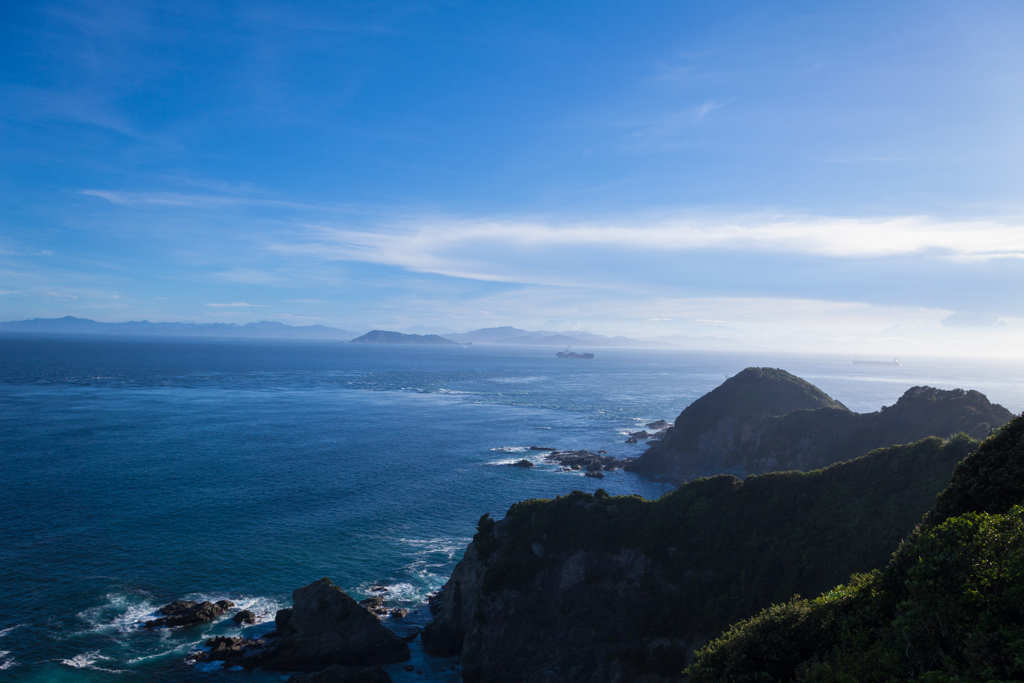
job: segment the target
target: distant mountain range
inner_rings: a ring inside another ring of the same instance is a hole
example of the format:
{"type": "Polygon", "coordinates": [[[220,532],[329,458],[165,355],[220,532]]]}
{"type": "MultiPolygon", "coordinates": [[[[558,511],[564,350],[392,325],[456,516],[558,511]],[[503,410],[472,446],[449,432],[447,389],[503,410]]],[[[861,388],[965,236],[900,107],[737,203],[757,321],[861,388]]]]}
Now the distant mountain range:
{"type": "Polygon", "coordinates": [[[147,321],[135,321],[119,323],[105,323],[68,316],[55,319],[37,319],[0,323],[0,332],[26,332],[30,333],[151,336],[260,338],[297,339],[315,339],[347,341],[358,335],[350,331],[320,325],[304,326],[292,326],[276,322],[262,321],[241,325],[233,323],[155,323],[147,321]]]}
{"type": "MultiPolygon", "coordinates": [[[[480,329],[463,333],[433,334],[407,334],[395,331],[375,330],[359,337],[358,332],[320,325],[293,326],[277,322],[263,321],[244,324],[228,323],[172,323],[141,321],[106,323],[69,316],[61,318],[28,320],[0,323],[0,333],[18,333],[233,338],[249,338],[327,340],[364,343],[435,344],[459,343],[565,347],[697,348],[708,349],[725,349],[738,347],[740,343],[730,339],[717,337],[666,337],[648,341],[619,336],[612,337],[580,331],[533,331],[507,326],[480,329]]],[[[416,327],[405,331],[426,331],[433,328],[416,327]]]]}

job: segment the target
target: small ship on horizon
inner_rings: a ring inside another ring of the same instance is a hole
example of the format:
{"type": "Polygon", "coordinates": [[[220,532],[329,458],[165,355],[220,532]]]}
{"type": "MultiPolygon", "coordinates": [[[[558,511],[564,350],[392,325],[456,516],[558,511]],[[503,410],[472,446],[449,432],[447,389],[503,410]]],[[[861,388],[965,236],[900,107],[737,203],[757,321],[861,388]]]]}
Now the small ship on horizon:
{"type": "Polygon", "coordinates": [[[557,352],[555,355],[560,358],[583,359],[594,359],[594,353],[579,353],[570,351],[571,346],[565,349],[565,351],[557,352]]]}

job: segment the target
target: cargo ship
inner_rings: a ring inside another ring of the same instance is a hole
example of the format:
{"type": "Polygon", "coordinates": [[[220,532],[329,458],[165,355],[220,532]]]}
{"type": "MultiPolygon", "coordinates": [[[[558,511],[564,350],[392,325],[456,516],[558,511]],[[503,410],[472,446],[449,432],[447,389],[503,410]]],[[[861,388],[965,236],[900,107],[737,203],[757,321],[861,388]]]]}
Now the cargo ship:
{"type": "Polygon", "coordinates": [[[898,358],[891,361],[875,361],[857,360],[853,360],[853,364],[870,365],[895,366],[901,366],[901,363],[898,358]]]}
{"type": "Polygon", "coordinates": [[[572,347],[567,347],[565,351],[557,352],[556,356],[560,358],[583,359],[593,359],[595,354],[591,353],[581,353],[573,352],[569,350],[572,347]]]}

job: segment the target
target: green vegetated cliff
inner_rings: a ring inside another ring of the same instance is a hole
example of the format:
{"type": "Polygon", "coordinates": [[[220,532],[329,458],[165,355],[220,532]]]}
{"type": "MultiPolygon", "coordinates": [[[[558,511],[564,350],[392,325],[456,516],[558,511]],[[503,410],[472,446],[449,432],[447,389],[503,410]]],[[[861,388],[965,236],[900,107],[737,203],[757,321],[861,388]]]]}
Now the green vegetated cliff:
{"type": "Polygon", "coordinates": [[[724,472],[740,475],[796,469],[810,470],[863,455],[874,449],[901,443],[909,443],[928,436],[948,437],[961,431],[979,440],[1014,417],[1012,413],[976,391],[942,390],[929,387],[912,387],[893,405],[869,414],[854,413],[804,380],[782,370],[769,368],[747,368],[683,410],[661,442],[655,442],[648,451],[627,465],[624,469],[680,483],[698,476],[724,472]]]}
{"type": "MultiPolygon", "coordinates": [[[[577,492],[551,500],[530,500],[513,505],[501,522],[482,516],[474,539],[443,591],[440,611],[422,636],[429,654],[461,654],[464,681],[604,681],[677,679],[692,650],[734,622],[797,593],[813,596],[845,580],[852,574],[883,566],[897,545],[935,501],[935,496],[948,484],[955,465],[978,446],[965,434],[946,441],[934,438],[878,450],[857,459],[810,472],[784,472],[750,476],[744,482],[729,474],[693,481],[655,501],[577,492]]],[[[805,400],[826,401],[807,384],[805,400]]]]}
{"type": "Polygon", "coordinates": [[[1024,506],[1024,415],[1003,427],[956,467],[950,486],[940,495],[934,507],[900,547],[884,569],[857,576],[812,601],[794,597],[730,628],[728,632],[697,653],[696,662],[686,671],[694,683],[796,681],[870,683],[876,681],[1024,681],[1024,506]]]}

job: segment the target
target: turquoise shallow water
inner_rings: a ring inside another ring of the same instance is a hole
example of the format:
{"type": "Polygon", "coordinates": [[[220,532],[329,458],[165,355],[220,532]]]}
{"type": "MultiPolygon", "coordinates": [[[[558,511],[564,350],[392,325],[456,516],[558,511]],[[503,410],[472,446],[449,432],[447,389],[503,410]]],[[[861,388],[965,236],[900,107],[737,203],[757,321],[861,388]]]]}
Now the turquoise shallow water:
{"type": "MultiPolygon", "coordinates": [[[[642,447],[623,444],[623,434],[652,419],[672,419],[688,404],[749,364],[782,367],[811,381],[856,411],[876,410],[915,384],[978,389],[1017,413],[1024,409],[1024,367],[1018,364],[909,359],[902,368],[855,366],[846,358],[598,349],[595,361],[557,360],[553,350],[504,347],[443,348],[280,343],[0,337],[0,681],[160,680],[165,681],[280,680],[280,675],[212,670],[186,664],[183,657],[212,633],[240,633],[230,621],[175,632],[142,630],[139,623],[157,607],[177,598],[229,598],[271,619],[293,589],[325,575],[359,598],[375,583],[387,584],[392,602],[414,610],[400,630],[428,622],[424,596],[444,583],[484,511],[499,516],[515,501],[597,488],[657,498],[667,487],[620,471],[596,482],[540,463],[530,471],[504,465],[529,453],[498,450],[535,445],[608,451],[615,456],[637,455],[642,447]]],[[[395,680],[458,680],[456,661],[427,659],[416,649],[414,661],[424,675],[389,669],[395,680]]],[[[260,623],[245,633],[270,630],[260,623]]]]}

